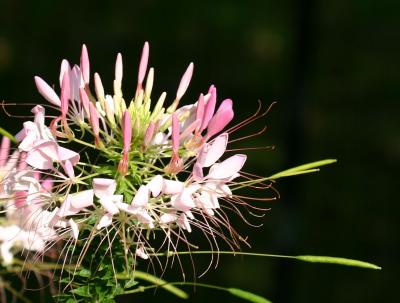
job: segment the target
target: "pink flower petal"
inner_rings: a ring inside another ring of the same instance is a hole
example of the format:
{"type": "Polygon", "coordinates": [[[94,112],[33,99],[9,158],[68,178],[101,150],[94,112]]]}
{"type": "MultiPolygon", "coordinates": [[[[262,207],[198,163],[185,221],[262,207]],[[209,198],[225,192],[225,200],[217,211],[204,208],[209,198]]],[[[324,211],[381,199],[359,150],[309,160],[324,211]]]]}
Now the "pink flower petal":
{"type": "Polygon", "coordinates": [[[78,162],[80,158],[80,155],[77,153],[69,149],[62,147],[58,146],[58,157],[60,161],[64,161],[69,160],[74,167],[78,162]]]}
{"type": "MultiPolygon", "coordinates": [[[[141,208],[140,208],[136,210],[136,214],[135,214],[140,224],[146,224],[150,227],[148,228],[152,228],[154,227],[153,223],[154,221],[152,217],[151,217],[147,211],[141,208]]],[[[130,207],[132,207],[131,205],[130,207]]]]}
{"type": "Polygon", "coordinates": [[[120,210],[126,211],[130,205],[126,203],[122,202],[122,200],[120,201],[116,201],[115,204],[118,208],[120,210]]]}
{"type": "Polygon", "coordinates": [[[199,119],[197,119],[194,121],[189,125],[186,128],[181,134],[180,136],[180,140],[183,140],[190,135],[201,125],[201,120],[199,119]]]}
{"type": "Polygon", "coordinates": [[[47,192],[51,192],[53,187],[53,180],[51,179],[46,179],[42,181],[41,185],[43,189],[47,192]]]}
{"type": "Polygon", "coordinates": [[[75,180],[75,175],[74,171],[73,166],[70,160],[66,160],[62,165],[64,170],[67,175],[71,180],[75,180]]]}
{"type": "Polygon", "coordinates": [[[165,194],[172,195],[180,193],[183,189],[184,188],[184,184],[182,182],[173,180],[168,180],[164,179],[163,182],[163,187],[162,192],[165,194]]]}
{"type": "Polygon", "coordinates": [[[232,102],[233,101],[229,99],[225,99],[221,104],[214,116],[210,121],[210,123],[208,124],[206,140],[207,140],[224,129],[233,118],[232,102]]]}
{"type": "Polygon", "coordinates": [[[107,227],[112,224],[112,219],[113,215],[109,213],[106,213],[106,214],[102,216],[97,226],[96,225],[96,229],[100,230],[101,229],[105,227],[107,227]]]}
{"type": "Polygon", "coordinates": [[[74,194],[70,194],[66,197],[68,198],[72,207],[79,210],[93,205],[93,190],[86,190],[74,194]]]}
{"type": "Polygon", "coordinates": [[[193,180],[196,181],[200,181],[204,178],[202,166],[198,163],[196,162],[193,167],[193,171],[192,172],[193,176],[193,180]]]}
{"type": "Polygon", "coordinates": [[[5,172],[6,176],[12,169],[14,169],[17,164],[19,157],[20,152],[17,150],[15,150],[11,155],[8,161],[5,166],[6,167],[0,168],[0,171],[3,175],[5,172]]]}
{"type": "Polygon", "coordinates": [[[61,106],[61,102],[60,99],[53,89],[47,84],[44,80],[37,76],[34,77],[36,86],[40,94],[48,101],[54,105],[58,106],[59,107],[61,106]]]}
{"type": "Polygon", "coordinates": [[[246,160],[247,156],[242,154],[239,154],[232,156],[229,158],[218,164],[214,164],[211,168],[209,174],[206,178],[209,179],[215,179],[219,180],[228,179],[235,175],[240,171],[244,164],[246,160]]]}
{"type": "Polygon", "coordinates": [[[74,239],[77,240],[79,235],[79,229],[77,223],[72,219],[71,218],[68,222],[71,228],[71,231],[74,239]]]}
{"type": "Polygon", "coordinates": [[[67,197],[64,201],[60,207],[57,211],[55,217],[57,217],[61,218],[77,214],[80,210],[79,208],[75,208],[71,205],[71,201],[70,198],[67,197]]]}
{"type": "Polygon", "coordinates": [[[203,119],[202,120],[202,124],[200,128],[200,132],[207,128],[209,122],[213,116],[214,114],[216,103],[217,96],[217,92],[215,86],[212,85],[209,89],[209,92],[210,96],[205,106],[203,119]]]}
{"type": "Polygon", "coordinates": [[[81,70],[80,70],[79,66],[75,65],[71,71],[70,74],[70,100],[74,100],[78,101],[80,100],[79,96],[79,92],[80,88],[84,88],[85,84],[83,81],[82,76],[81,70]]]}
{"type": "Polygon", "coordinates": [[[202,149],[198,157],[197,161],[201,167],[208,167],[214,164],[224,153],[225,152],[228,141],[228,133],[224,133],[220,135],[211,143],[205,145],[202,149]]]}
{"type": "MultiPolygon", "coordinates": [[[[36,106],[32,108],[31,112],[35,115],[34,119],[34,123],[35,123],[39,131],[40,132],[44,132],[45,122],[45,111],[44,107],[40,105],[36,105],[36,106]]],[[[41,133],[41,136],[42,138],[46,135],[41,133]]]]}
{"type": "Polygon", "coordinates": [[[181,193],[172,197],[171,198],[171,205],[177,210],[185,212],[188,211],[196,206],[193,199],[192,194],[190,191],[185,188],[181,193]]]}
{"type": "Polygon", "coordinates": [[[115,203],[112,201],[110,197],[104,196],[102,197],[101,197],[99,201],[100,203],[107,212],[113,215],[119,213],[119,210],[115,203]]]}
{"type": "Polygon", "coordinates": [[[229,122],[233,119],[234,113],[232,107],[232,100],[228,99],[225,99],[221,104],[218,110],[211,120],[210,121],[208,125],[207,131],[207,135],[206,137],[207,139],[213,136],[223,130],[229,122]]]}
{"type": "Polygon", "coordinates": [[[24,122],[24,128],[15,136],[18,142],[20,142],[18,149],[22,151],[30,151],[33,147],[35,143],[38,139],[39,134],[37,129],[35,125],[30,121],[26,121],[28,122],[24,122]],[[30,129],[33,125],[34,130],[30,129]]]}
{"type": "Polygon", "coordinates": [[[46,142],[40,143],[36,146],[30,151],[28,153],[27,157],[25,161],[33,167],[40,169],[53,169],[53,162],[59,160],[58,151],[58,147],[56,143],[51,141],[44,141],[46,142]]]}
{"type": "Polygon", "coordinates": [[[177,221],[178,225],[183,229],[188,231],[190,233],[192,230],[186,215],[182,213],[177,221]]]}
{"type": "Polygon", "coordinates": [[[137,248],[135,252],[135,255],[143,259],[148,259],[149,257],[147,253],[145,251],[143,246],[141,246],[137,248]]]}
{"type": "Polygon", "coordinates": [[[177,219],[178,218],[176,214],[165,213],[160,216],[160,218],[159,223],[162,224],[167,224],[175,222],[177,219]]]}
{"type": "Polygon", "coordinates": [[[156,176],[152,178],[152,179],[147,185],[147,186],[151,192],[153,197],[158,197],[161,192],[163,188],[163,177],[160,175],[156,175],[156,176]]]}
{"type": "Polygon", "coordinates": [[[146,207],[149,199],[149,189],[147,186],[143,185],[141,185],[138,190],[135,196],[132,201],[131,205],[135,207],[146,207]]]}
{"type": "Polygon", "coordinates": [[[94,178],[92,184],[95,196],[98,198],[109,196],[113,195],[116,189],[116,182],[114,179],[102,178],[94,178]]]}

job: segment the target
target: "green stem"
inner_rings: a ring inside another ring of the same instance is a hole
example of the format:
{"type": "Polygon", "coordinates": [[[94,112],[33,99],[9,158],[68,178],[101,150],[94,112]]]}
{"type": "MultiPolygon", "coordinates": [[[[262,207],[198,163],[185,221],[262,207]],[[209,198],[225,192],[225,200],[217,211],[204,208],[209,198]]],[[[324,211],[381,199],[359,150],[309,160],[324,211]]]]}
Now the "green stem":
{"type": "Polygon", "coordinates": [[[251,256],[266,257],[285,258],[296,259],[296,256],[292,256],[275,254],[254,253],[246,252],[224,251],[188,251],[174,252],[170,251],[170,252],[149,254],[149,256],[158,256],[156,257],[163,256],[170,257],[174,255],[181,255],[202,254],[210,254],[231,255],[236,255],[251,256]]]}
{"type": "Polygon", "coordinates": [[[75,138],[72,140],[78,143],[94,149],[97,149],[95,145],[89,143],[76,138],[75,138]]]}
{"type": "Polygon", "coordinates": [[[124,294],[128,294],[132,293],[141,292],[145,291],[148,288],[157,287],[161,287],[177,296],[181,298],[186,299],[188,298],[188,294],[180,289],[176,287],[175,287],[168,282],[150,274],[136,270],[129,275],[130,276],[122,275],[116,275],[117,280],[118,279],[128,279],[135,278],[146,281],[155,285],[145,287],[141,286],[133,290],[128,291],[124,292],[124,294]]]}
{"type": "Polygon", "coordinates": [[[150,254],[148,255],[155,256],[163,256],[170,257],[174,255],[181,255],[204,254],[215,254],[236,255],[266,257],[293,259],[305,262],[316,263],[334,264],[348,266],[365,268],[369,269],[380,270],[381,267],[371,263],[352,259],[337,257],[324,256],[302,255],[294,256],[274,254],[254,253],[245,252],[223,251],[184,251],[180,252],[171,252],[150,254]]]}
{"type": "Polygon", "coordinates": [[[1,127],[0,128],[0,134],[5,137],[8,137],[12,142],[16,144],[18,143],[15,137],[10,133],[1,127]]]}
{"type": "Polygon", "coordinates": [[[141,286],[135,289],[126,291],[125,290],[124,294],[129,294],[143,292],[147,290],[159,287],[163,287],[164,288],[167,286],[179,285],[180,286],[197,286],[201,287],[214,289],[222,291],[226,291],[229,289],[224,287],[207,284],[194,282],[165,282],[165,284],[161,284],[146,286],[141,286]]]}
{"type": "Polygon", "coordinates": [[[232,191],[238,190],[247,186],[257,184],[266,181],[272,181],[280,178],[298,175],[316,172],[320,171],[318,167],[319,167],[331,164],[338,161],[335,159],[327,159],[323,160],[317,161],[305,164],[288,169],[272,175],[268,177],[258,179],[239,182],[235,182],[236,187],[231,188],[232,191]]]}

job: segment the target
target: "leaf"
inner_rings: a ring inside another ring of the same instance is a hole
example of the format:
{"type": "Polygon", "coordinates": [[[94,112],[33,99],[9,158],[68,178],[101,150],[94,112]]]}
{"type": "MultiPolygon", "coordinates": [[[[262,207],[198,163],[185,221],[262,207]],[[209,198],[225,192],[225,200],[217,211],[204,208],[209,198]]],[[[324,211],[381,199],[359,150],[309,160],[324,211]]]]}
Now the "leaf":
{"type": "Polygon", "coordinates": [[[250,292],[246,291],[236,288],[227,288],[226,290],[231,294],[237,297],[241,298],[250,302],[257,303],[272,303],[272,302],[261,296],[254,294],[250,292]]]}
{"type": "Polygon", "coordinates": [[[138,283],[135,279],[134,277],[132,278],[128,281],[125,283],[125,289],[130,288],[138,284],[138,283]]]}
{"type": "Polygon", "coordinates": [[[83,269],[81,270],[75,274],[82,277],[86,277],[87,278],[91,276],[91,274],[90,270],[86,269],[83,269]]]}
{"type": "Polygon", "coordinates": [[[374,264],[362,261],[351,259],[336,257],[322,256],[302,255],[296,257],[296,259],[307,262],[318,263],[326,263],[342,265],[349,266],[366,268],[371,269],[379,270],[382,268],[374,264]]]}
{"type": "Polygon", "coordinates": [[[79,296],[86,297],[91,297],[90,291],[89,290],[89,286],[82,286],[78,288],[72,290],[71,292],[79,296]]]}

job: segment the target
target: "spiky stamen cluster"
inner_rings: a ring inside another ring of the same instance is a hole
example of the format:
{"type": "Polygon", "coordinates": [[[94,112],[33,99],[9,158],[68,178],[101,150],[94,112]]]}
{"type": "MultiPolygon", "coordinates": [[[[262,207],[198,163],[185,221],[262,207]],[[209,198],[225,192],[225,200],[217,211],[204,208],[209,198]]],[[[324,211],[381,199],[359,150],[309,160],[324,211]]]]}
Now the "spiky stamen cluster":
{"type": "MultiPolygon", "coordinates": [[[[23,215],[28,220],[17,225],[37,234],[37,238],[42,240],[41,247],[25,244],[23,248],[42,251],[60,239],[74,244],[81,239],[86,239],[77,262],[81,262],[93,238],[99,235],[109,251],[114,241],[122,243],[127,264],[137,256],[145,259],[159,249],[176,250],[180,241],[194,247],[186,238],[185,232],[191,232],[193,226],[200,229],[213,247],[219,248],[215,237],[221,237],[235,250],[239,245],[239,237],[229,222],[229,218],[221,208],[220,201],[224,200],[224,208],[240,212],[237,207],[249,205],[231,192],[232,185],[251,186],[256,182],[250,174],[243,174],[244,182],[235,183],[246,160],[244,153],[225,157],[229,134],[223,130],[234,117],[233,102],[229,99],[222,101],[217,110],[217,91],[213,85],[194,104],[178,107],[188,87],[193,73],[193,63],[189,65],[180,82],[175,98],[169,107],[165,108],[166,93],[162,93],[153,108],[151,97],[155,69],[147,69],[149,49],[147,41],[144,46],[139,66],[137,87],[133,99],[127,103],[122,93],[122,56],[118,54],[115,68],[114,95],[105,94],[100,75],[94,74],[94,95],[90,89],[90,70],[87,48],[83,45],[80,65],[70,66],[67,60],[62,61],[59,81],[61,90],[60,95],[40,77],[34,77],[39,93],[61,112],[47,127],[44,107],[38,105],[33,108],[34,120],[25,122],[22,130],[16,135],[18,150],[6,161],[8,153],[7,140],[3,143],[0,167],[6,167],[2,174],[1,193],[12,207],[6,209],[7,216],[12,216],[14,207],[27,213],[23,215]],[[161,233],[164,238],[160,247],[153,247],[149,237],[151,233],[161,233]],[[24,169],[16,167],[18,159],[24,169]]],[[[265,189],[271,185],[260,182],[260,188],[265,189]]],[[[3,238],[3,243],[12,243],[3,238]]]]}

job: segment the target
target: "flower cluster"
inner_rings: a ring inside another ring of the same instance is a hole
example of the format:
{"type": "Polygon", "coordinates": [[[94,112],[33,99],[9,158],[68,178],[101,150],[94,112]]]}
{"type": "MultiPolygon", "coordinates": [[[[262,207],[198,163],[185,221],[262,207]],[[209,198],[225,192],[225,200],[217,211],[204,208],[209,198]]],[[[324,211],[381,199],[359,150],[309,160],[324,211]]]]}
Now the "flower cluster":
{"type": "MultiPolygon", "coordinates": [[[[149,239],[149,233],[161,232],[165,239],[162,245],[168,250],[176,250],[178,241],[188,242],[184,233],[197,226],[216,246],[215,236],[223,236],[222,228],[228,228],[230,236],[225,238],[229,245],[237,247],[236,234],[220,205],[221,200],[233,209],[244,202],[233,195],[231,189],[239,175],[247,157],[243,154],[225,155],[231,129],[225,130],[234,115],[232,99],[225,99],[217,106],[217,89],[213,85],[192,104],[180,107],[180,102],[190,83],[193,71],[193,62],[188,66],[179,84],[176,95],[169,107],[165,107],[166,93],[162,93],[153,107],[151,98],[154,76],[154,68],[148,69],[149,46],[146,41],[140,59],[136,91],[131,101],[127,102],[122,93],[123,64],[121,54],[117,54],[113,95],[105,94],[99,73],[94,74],[94,94],[90,88],[90,67],[87,49],[83,44],[80,64],[71,66],[67,60],[62,60],[59,80],[60,90],[59,94],[39,76],[34,79],[39,92],[57,111],[56,116],[47,116],[43,105],[33,107],[34,121],[23,122],[23,129],[14,136],[19,146],[9,157],[10,143],[9,138],[3,137],[0,160],[1,200],[7,220],[0,230],[1,255],[4,263],[12,262],[11,247],[16,246],[28,250],[43,252],[55,242],[63,240],[69,243],[80,239],[82,232],[88,231],[83,240],[98,235],[108,236],[112,232],[114,240],[122,241],[125,246],[125,253],[146,259],[159,248],[153,247],[149,239]]],[[[243,185],[252,185],[248,175],[243,185]]],[[[238,126],[246,125],[251,119],[238,126]]]]}
{"type": "MultiPolygon", "coordinates": [[[[264,130],[239,138],[230,138],[231,134],[266,114],[260,106],[256,113],[232,127],[226,128],[234,116],[232,99],[224,99],[218,106],[216,89],[213,85],[192,104],[181,106],[181,102],[192,78],[193,64],[189,64],[179,83],[175,98],[168,102],[164,91],[153,106],[151,96],[154,78],[154,68],[148,69],[149,46],[146,41],[140,59],[137,84],[133,98],[127,102],[122,93],[123,66],[121,53],[117,55],[113,95],[105,94],[100,75],[94,74],[94,94],[91,89],[89,55],[83,44],[80,64],[71,66],[67,60],[62,60],[59,80],[60,94],[40,77],[34,77],[38,92],[51,104],[33,106],[33,121],[25,121],[21,130],[14,137],[0,127],[3,136],[0,148],[0,262],[2,273],[13,273],[30,269],[37,276],[39,285],[44,286],[41,276],[48,277],[51,292],[58,302],[115,302],[114,298],[119,295],[139,292],[159,286],[182,298],[189,297],[185,292],[161,279],[136,269],[139,259],[149,259],[154,267],[151,257],[169,256],[191,253],[199,248],[188,238],[193,228],[200,230],[210,245],[212,250],[196,252],[212,254],[221,252],[217,238],[222,238],[233,252],[221,251],[225,253],[234,253],[246,239],[240,236],[231,225],[228,211],[234,211],[247,222],[242,209],[255,217],[266,210],[248,202],[253,200],[268,201],[276,197],[236,195],[240,188],[270,190],[275,195],[273,183],[278,178],[314,172],[321,166],[337,162],[333,159],[321,160],[285,170],[268,177],[261,177],[242,171],[247,155],[231,153],[239,149],[227,148],[228,144],[260,134],[264,130]],[[16,251],[25,254],[26,262],[13,258],[16,251]],[[135,278],[154,284],[143,287],[135,278]],[[53,276],[59,282],[59,289],[55,291],[53,276]],[[11,146],[12,142],[17,145],[14,150],[11,146]],[[52,276],[48,269],[55,269],[52,276]],[[63,278],[65,271],[70,276],[63,278]]],[[[307,262],[330,263],[378,269],[377,265],[355,260],[322,256],[256,254],[262,256],[296,259],[307,262]]],[[[240,289],[200,284],[254,302],[268,302],[264,298],[240,289]]],[[[8,301],[3,287],[15,298],[24,297],[0,276],[0,301],[8,301]]],[[[20,275],[24,289],[26,279],[20,275]]]]}

